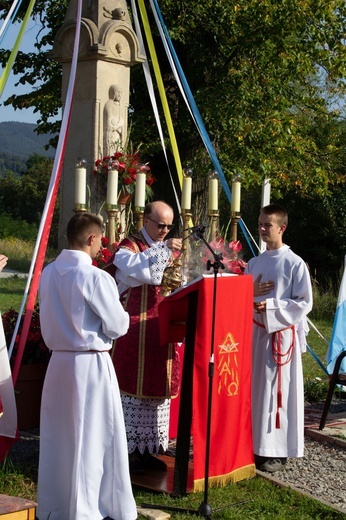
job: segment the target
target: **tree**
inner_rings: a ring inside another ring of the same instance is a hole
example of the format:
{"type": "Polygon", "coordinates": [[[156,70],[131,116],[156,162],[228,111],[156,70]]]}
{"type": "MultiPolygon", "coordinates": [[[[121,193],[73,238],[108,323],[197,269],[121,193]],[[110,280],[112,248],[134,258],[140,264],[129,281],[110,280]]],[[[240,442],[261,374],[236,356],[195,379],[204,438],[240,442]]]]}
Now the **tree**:
{"type": "MultiPolygon", "coordinates": [[[[36,52],[25,53],[19,50],[13,69],[14,74],[19,76],[17,84],[30,85],[30,91],[26,94],[19,94],[13,93],[3,104],[12,105],[15,109],[32,108],[40,114],[36,131],[40,134],[51,134],[55,136],[50,141],[51,146],[56,146],[60,127],[60,121],[51,119],[57,116],[61,107],[61,80],[62,70],[61,65],[49,56],[56,32],[62,24],[68,4],[68,0],[36,0],[32,15],[41,27],[35,42],[36,52]]],[[[24,0],[18,13],[18,19],[23,18],[29,2],[24,0]]],[[[0,1],[0,14],[5,17],[8,10],[8,2],[0,1]]],[[[8,61],[9,51],[1,50],[0,57],[2,66],[8,61]]]]}
{"type": "MultiPolygon", "coordinates": [[[[22,220],[29,224],[33,224],[38,227],[40,223],[46,199],[48,187],[52,170],[53,160],[33,154],[26,162],[26,171],[19,176],[10,171],[8,171],[5,177],[0,179],[0,215],[5,215],[15,220],[22,220]]],[[[57,231],[59,211],[59,198],[56,204],[51,233],[50,238],[50,246],[57,247],[57,231]]]]}
{"type": "MultiPolygon", "coordinates": [[[[242,0],[238,2],[225,2],[221,0],[208,0],[202,3],[197,0],[181,3],[164,0],[160,3],[163,15],[190,85],[225,172],[230,175],[235,168],[243,173],[243,186],[259,185],[265,175],[271,177],[274,190],[278,193],[294,188],[309,193],[326,194],[331,186],[339,180],[340,171],[336,172],[333,167],[336,159],[342,150],[324,136],[324,148],[320,149],[316,133],[322,121],[324,126],[338,120],[339,115],[331,103],[334,95],[342,96],[345,91],[343,80],[346,62],[346,57],[343,36],[345,28],[345,5],[343,1],[324,2],[320,1],[285,0],[278,2],[242,0]]],[[[164,69],[167,90],[173,111],[182,155],[190,159],[200,170],[202,146],[179,96],[169,68],[164,69]]],[[[133,132],[138,128],[138,135],[148,119],[148,113],[143,120],[138,113],[134,97],[133,132]]],[[[142,92],[136,84],[137,99],[142,92]]],[[[166,64],[161,53],[160,64],[166,64]]],[[[140,104],[145,105],[147,100],[143,99],[140,104]]]]}
{"type": "MultiPolygon", "coordinates": [[[[345,91],[343,79],[346,66],[344,39],[346,5],[343,0],[283,0],[279,2],[264,0],[244,0],[225,2],[221,0],[178,2],[171,0],[161,0],[161,10],[194,95],[225,172],[229,176],[234,169],[242,171],[244,187],[259,185],[265,175],[271,177],[274,189],[279,193],[294,188],[307,193],[325,194],[339,179],[340,171],[335,172],[333,165],[340,150],[335,144],[324,139],[325,145],[322,151],[315,135],[309,131],[314,121],[334,122],[340,114],[330,104],[333,95],[341,96],[345,91]]],[[[56,114],[60,106],[61,72],[60,65],[47,58],[54,37],[63,20],[68,0],[42,1],[36,3],[34,15],[41,20],[43,36],[36,43],[37,57],[20,53],[16,62],[15,73],[20,74],[20,83],[32,85],[38,79],[43,82],[40,88],[26,95],[13,95],[5,102],[17,107],[32,106],[41,113],[37,131],[44,132],[52,128],[48,118],[56,114]]],[[[156,35],[157,47],[183,160],[193,162],[198,170],[206,169],[209,160],[180,95],[156,35]]],[[[148,149],[155,153],[159,143],[140,66],[133,75],[131,98],[132,138],[144,141],[148,149]]]]}

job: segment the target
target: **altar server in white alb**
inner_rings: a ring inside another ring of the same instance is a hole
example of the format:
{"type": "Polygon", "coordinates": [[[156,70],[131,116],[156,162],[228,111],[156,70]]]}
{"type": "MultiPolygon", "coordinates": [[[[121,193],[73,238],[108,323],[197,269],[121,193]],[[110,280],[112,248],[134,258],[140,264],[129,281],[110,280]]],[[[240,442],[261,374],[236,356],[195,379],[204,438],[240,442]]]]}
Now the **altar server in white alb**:
{"type": "Polygon", "coordinates": [[[126,436],[121,402],[117,380],[109,352],[112,340],[126,334],[129,324],[129,317],[120,304],[116,284],[109,274],[92,265],[92,260],[101,248],[102,224],[98,216],[87,213],[76,213],[67,225],[67,237],[70,249],[62,251],[55,261],[44,269],[41,278],[39,293],[41,329],[45,342],[52,352],[44,384],[41,408],[39,475],[38,480],[38,502],[37,517],[41,520],[132,520],[137,518],[136,505],[133,497],[129,473],[126,436]]]}
{"type": "Polygon", "coordinates": [[[259,235],[266,244],[266,251],[249,261],[245,272],[252,275],[254,280],[254,311],[252,367],[252,417],[254,450],[256,467],[263,471],[276,472],[284,467],[288,457],[302,457],[304,453],[304,392],[301,354],[306,348],[305,336],[308,330],[306,316],[312,308],[312,290],[310,276],[304,261],[283,243],[283,234],[287,227],[288,219],[286,210],[277,204],[271,204],[262,208],[259,218],[259,235]]]}

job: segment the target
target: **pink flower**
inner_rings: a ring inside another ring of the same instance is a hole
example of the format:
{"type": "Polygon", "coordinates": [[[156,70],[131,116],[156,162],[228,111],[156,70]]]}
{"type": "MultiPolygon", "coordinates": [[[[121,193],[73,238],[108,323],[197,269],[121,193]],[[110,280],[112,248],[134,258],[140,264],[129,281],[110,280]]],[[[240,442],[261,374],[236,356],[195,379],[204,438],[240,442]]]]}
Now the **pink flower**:
{"type": "Polygon", "coordinates": [[[229,248],[234,251],[236,252],[240,252],[242,249],[242,245],[240,241],[239,240],[237,241],[231,241],[229,244],[229,248]]]}

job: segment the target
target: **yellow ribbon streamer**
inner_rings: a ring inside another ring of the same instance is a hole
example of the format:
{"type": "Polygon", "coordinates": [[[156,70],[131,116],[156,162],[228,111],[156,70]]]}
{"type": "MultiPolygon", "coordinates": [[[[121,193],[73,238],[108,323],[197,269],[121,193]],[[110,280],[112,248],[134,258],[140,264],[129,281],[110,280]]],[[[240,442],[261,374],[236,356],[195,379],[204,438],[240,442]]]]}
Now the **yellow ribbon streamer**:
{"type": "Polygon", "coordinates": [[[1,98],[9,76],[11,71],[19,49],[22,39],[30,18],[35,2],[35,0],[31,0],[24,18],[17,37],[13,48],[8,61],[1,76],[0,81],[0,98],[1,98]]]}
{"type": "Polygon", "coordinates": [[[144,3],[144,0],[138,0],[138,3],[142,19],[144,29],[152,62],[156,80],[161,100],[171,143],[173,155],[178,175],[179,182],[181,187],[183,179],[181,163],[176,139],[171,116],[168,104],[165,90],[161,74],[156,52],[150,28],[146,10],[144,3]]]}

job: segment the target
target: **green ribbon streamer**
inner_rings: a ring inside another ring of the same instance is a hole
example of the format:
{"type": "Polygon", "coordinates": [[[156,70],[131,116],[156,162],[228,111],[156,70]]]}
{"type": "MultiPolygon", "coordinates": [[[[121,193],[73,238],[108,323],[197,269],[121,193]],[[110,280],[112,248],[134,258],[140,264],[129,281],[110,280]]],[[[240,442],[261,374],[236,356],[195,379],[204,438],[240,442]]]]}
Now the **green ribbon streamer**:
{"type": "Polygon", "coordinates": [[[35,2],[35,0],[31,0],[22,23],[20,30],[17,37],[13,48],[8,61],[3,71],[2,75],[0,79],[0,98],[1,98],[9,76],[11,71],[19,49],[22,39],[30,18],[35,2]]]}

